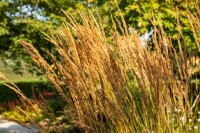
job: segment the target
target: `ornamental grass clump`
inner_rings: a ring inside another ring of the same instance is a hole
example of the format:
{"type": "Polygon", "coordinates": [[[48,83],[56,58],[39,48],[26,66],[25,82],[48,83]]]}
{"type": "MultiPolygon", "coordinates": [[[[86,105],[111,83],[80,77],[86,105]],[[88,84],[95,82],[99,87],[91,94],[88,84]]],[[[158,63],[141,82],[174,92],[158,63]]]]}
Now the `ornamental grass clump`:
{"type": "Polygon", "coordinates": [[[31,44],[23,41],[20,41],[31,57],[43,71],[45,75],[56,89],[61,97],[65,100],[68,109],[63,112],[70,120],[74,124],[80,128],[84,132],[109,132],[118,133],[141,132],[162,132],[187,131],[194,127],[189,127],[189,118],[195,126],[196,116],[194,119],[193,110],[198,110],[197,106],[199,103],[198,95],[191,103],[188,97],[190,75],[188,71],[189,67],[187,55],[187,45],[179,28],[177,41],[179,48],[179,52],[173,47],[172,42],[167,36],[161,27],[156,25],[156,20],[152,20],[154,31],[152,38],[153,47],[143,46],[138,34],[134,31],[131,33],[128,32],[126,24],[122,16],[122,21],[117,20],[115,24],[113,20],[113,26],[108,37],[105,33],[101,23],[98,22],[91,13],[87,16],[80,12],[81,22],[77,22],[74,17],[66,14],[70,21],[62,26],[57,34],[46,35],[46,39],[54,45],[58,55],[54,55],[50,52],[46,51],[49,56],[53,61],[53,65],[49,64],[31,44]]]}

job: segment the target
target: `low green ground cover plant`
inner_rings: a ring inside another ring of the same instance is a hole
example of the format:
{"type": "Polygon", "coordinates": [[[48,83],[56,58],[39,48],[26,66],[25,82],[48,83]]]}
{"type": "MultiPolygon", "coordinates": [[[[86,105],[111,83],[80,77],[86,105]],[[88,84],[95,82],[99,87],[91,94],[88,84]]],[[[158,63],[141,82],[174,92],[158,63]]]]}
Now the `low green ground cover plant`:
{"type": "MultiPolygon", "coordinates": [[[[40,108],[36,105],[38,104],[33,105],[38,108],[37,113],[37,115],[35,112],[28,109],[21,107],[22,108],[23,108],[23,112],[18,109],[17,107],[13,108],[10,110],[4,110],[2,113],[1,111],[1,116],[5,119],[13,121],[16,121],[20,123],[29,123],[30,121],[30,117],[36,121],[38,122],[46,117],[44,112],[43,112],[42,108],[40,108]]],[[[20,107],[19,104],[18,106],[20,107]]]]}
{"type": "MultiPolygon", "coordinates": [[[[198,108],[199,100],[198,80],[195,81],[196,87],[190,89],[190,78],[192,73],[188,70],[192,67],[188,55],[186,42],[181,33],[180,25],[177,18],[177,35],[178,51],[174,48],[170,39],[163,30],[161,25],[157,25],[157,20],[152,19],[152,24],[154,28],[154,33],[152,37],[153,47],[143,46],[138,34],[134,30],[130,34],[122,16],[122,21],[116,20],[116,24],[113,20],[113,27],[110,31],[110,36],[106,35],[102,26],[101,20],[97,21],[92,14],[86,15],[80,13],[81,22],[77,22],[72,16],[66,14],[70,22],[61,27],[57,35],[52,34],[51,36],[46,35],[46,39],[52,43],[55,47],[59,56],[55,55],[47,51],[47,53],[54,63],[54,67],[48,63],[30,43],[20,41],[31,57],[41,69],[45,75],[59,93],[59,97],[66,102],[68,108],[63,111],[63,115],[67,117],[71,124],[75,125],[83,132],[105,132],[118,133],[141,132],[198,132],[199,126],[200,113],[198,108]],[[194,91],[193,100],[188,97],[189,91],[194,91]]],[[[24,96],[22,92],[18,92],[18,88],[11,84],[23,101],[27,101],[27,103],[32,104],[32,102],[24,96]]],[[[196,30],[193,26],[197,46],[199,46],[199,34],[197,25],[196,30]]],[[[188,17],[194,19],[192,15],[188,13],[188,17]]],[[[198,17],[194,18],[199,20],[198,17]]]]}

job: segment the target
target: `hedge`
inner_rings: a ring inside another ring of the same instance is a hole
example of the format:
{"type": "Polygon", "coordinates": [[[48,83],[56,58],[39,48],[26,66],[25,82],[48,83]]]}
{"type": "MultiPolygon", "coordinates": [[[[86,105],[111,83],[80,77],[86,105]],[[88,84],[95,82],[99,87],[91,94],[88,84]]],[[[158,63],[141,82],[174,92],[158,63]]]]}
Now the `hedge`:
{"type": "MultiPolygon", "coordinates": [[[[34,96],[38,96],[39,92],[53,92],[53,88],[51,84],[46,80],[31,80],[29,81],[16,81],[14,82],[28,98],[30,98],[34,95],[34,96]],[[34,91],[34,94],[33,93],[34,91]]],[[[19,99],[19,98],[14,91],[9,88],[1,83],[0,84],[0,104],[4,104],[14,100],[19,99]]],[[[189,97],[193,99],[194,100],[196,96],[199,92],[200,82],[198,81],[197,89],[195,89],[196,83],[194,81],[190,81],[190,88],[194,88],[189,91],[189,97]]]]}
{"type": "MultiPolygon", "coordinates": [[[[40,80],[35,81],[22,81],[14,82],[20,89],[28,98],[32,97],[33,95],[37,96],[39,92],[47,91],[52,92],[53,90],[52,86],[51,85],[48,81],[44,80],[40,80]],[[33,93],[34,91],[34,95],[33,93]]],[[[19,98],[14,91],[9,88],[1,83],[0,84],[0,103],[8,103],[10,101],[14,100],[19,99],[19,98]]]]}

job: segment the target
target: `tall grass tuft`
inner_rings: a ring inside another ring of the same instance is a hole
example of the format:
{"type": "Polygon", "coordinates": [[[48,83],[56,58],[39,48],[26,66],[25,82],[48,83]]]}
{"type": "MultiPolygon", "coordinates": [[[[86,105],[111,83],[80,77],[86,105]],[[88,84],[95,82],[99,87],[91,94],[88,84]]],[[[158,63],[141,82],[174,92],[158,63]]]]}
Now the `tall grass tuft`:
{"type": "Polygon", "coordinates": [[[66,14],[70,22],[61,27],[58,35],[53,34],[50,36],[46,35],[46,39],[52,43],[55,47],[59,56],[55,55],[47,51],[48,55],[53,60],[54,67],[47,62],[30,43],[20,41],[31,57],[45,73],[45,75],[58,91],[60,95],[67,103],[68,109],[63,113],[76,125],[85,132],[111,132],[115,133],[142,132],[164,132],[187,131],[191,130],[189,118],[195,126],[196,117],[194,118],[192,114],[193,110],[199,103],[198,96],[193,103],[188,98],[190,74],[187,53],[188,55],[186,42],[179,29],[178,31],[179,35],[177,42],[179,48],[179,52],[174,48],[170,39],[165,33],[161,27],[155,25],[155,20],[151,20],[154,27],[154,33],[152,37],[153,47],[143,46],[138,34],[134,31],[131,33],[128,32],[126,24],[122,16],[122,21],[117,20],[115,24],[113,20],[113,27],[110,31],[110,36],[106,35],[102,27],[102,24],[97,21],[92,14],[86,15],[80,12],[81,22],[77,22],[73,16],[66,14]]]}

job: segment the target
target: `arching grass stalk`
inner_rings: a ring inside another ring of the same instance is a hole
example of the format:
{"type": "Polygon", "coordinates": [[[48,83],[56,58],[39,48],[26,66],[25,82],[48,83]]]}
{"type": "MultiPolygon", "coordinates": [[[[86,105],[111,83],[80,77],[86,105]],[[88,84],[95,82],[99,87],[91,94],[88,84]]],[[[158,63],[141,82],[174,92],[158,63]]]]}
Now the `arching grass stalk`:
{"type": "Polygon", "coordinates": [[[91,13],[86,16],[80,12],[81,23],[77,22],[72,16],[66,14],[70,21],[60,28],[58,36],[53,34],[50,36],[46,35],[46,39],[54,45],[57,51],[58,55],[47,52],[53,62],[54,68],[47,62],[30,43],[20,41],[31,57],[45,73],[45,75],[57,90],[62,98],[67,102],[68,110],[65,114],[69,117],[71,121],[86,132],[111,132],[115,133],[142,132],[160,132],[189,131],[189,112],[191,115],[191,104],[188,98],[189,84],[189,77],[187,59],[185,55],[187,51],[183,50],[186,45],[181,43],[183,38],[178,30],[180,36],[178,41],[179,45],[179,53],[177,53],[170,39],[166,35],[162,28],[154,24],[156,20],[152,20],[154,28],[154,34],[152,38],[153,44],[153,48],[148,48],[147,46],[143,46],[137,33],[133,31],[132,35],[128,33],[126,24],[122,17],[122,27],[118,19],[117,24],[113,21],[113,27],[110,31],[110,36],[106,36],[101,26],[91,13]]]}

